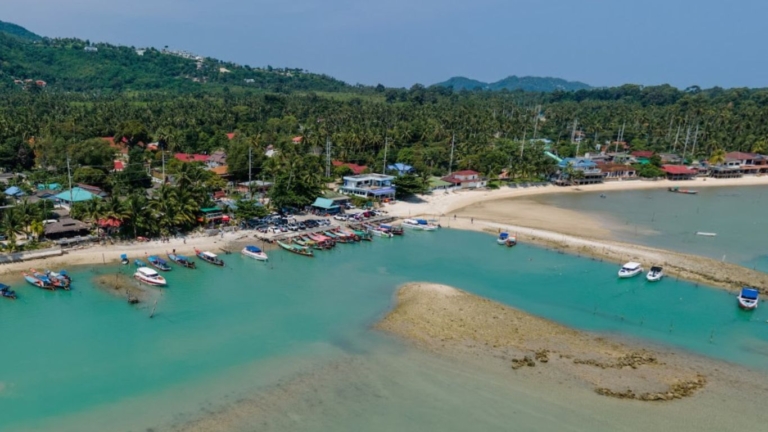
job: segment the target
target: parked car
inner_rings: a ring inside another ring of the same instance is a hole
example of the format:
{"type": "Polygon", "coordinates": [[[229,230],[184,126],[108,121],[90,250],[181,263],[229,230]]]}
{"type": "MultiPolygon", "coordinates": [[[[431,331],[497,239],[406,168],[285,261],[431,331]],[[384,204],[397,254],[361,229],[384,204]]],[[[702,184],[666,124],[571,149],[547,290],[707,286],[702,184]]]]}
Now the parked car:
{"type": "Polygon", "coordinates": [[[342,214],[338,214],[333,217],[336,220],[342,221],[346,221],[347,220],[347,216],[342,214]]]}

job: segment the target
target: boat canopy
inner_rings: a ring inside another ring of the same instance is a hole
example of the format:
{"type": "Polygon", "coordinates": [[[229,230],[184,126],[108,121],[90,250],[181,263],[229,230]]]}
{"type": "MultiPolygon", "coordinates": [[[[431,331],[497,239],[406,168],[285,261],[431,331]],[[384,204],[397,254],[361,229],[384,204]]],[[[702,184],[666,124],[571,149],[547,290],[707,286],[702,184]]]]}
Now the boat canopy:
{"type": "Polygon", "coordinates": [[[217,258],[217,255],[214,254],[210,252],[206,251],[201,254],[204,255],[210,258],[217,258]]]}
{"type": "Polygon", "coordinates": [[[259,253],[263,251],[259,248],[255,246],[250,245],[245,247],[248,252],[259,253]]]}
{"type": "Polygon", "coordinates": [[[748,299],[757,300],[758,298],[759,293],[757,289],[744,287],[741,291],[740,297],[748,299]]]}
{"type": "Polygon", "coordinates": [[[428,221],[423,219],[416,219],[416,222],[421,225],[428,225],[428,221]]]}
{"type": "Polygon", "coordinates": [[[5,290],[10,289],[10,286],[6,285],[2,283],[0,283],[0,290],[5,290]]]}
{"type": "Polygon", "coordinates": [[[141,267],[136,270],[146,276],[151,277],[158,276],[158,273],[154,270],[150,268],[146,267],[141,267]]]}
{"type": "Polygon", "coordinates": [[[651,268],[651,272],[658,272],[663,270],[662,267],[658,266],[652,266],[651,268]]]}
{"type": "Polygon", "coordinates": [[[380,224],[380,228],[385,229],[391,229],[392,227],[391,225],[387,224],[380,224]]]}
{"type": "Polygon", "coordinates": [[[509,237],[509,233],[507,232],[501,232],[498,238],[503,240],[508,238],[509,237]]]}
{"type": "Polygon", "coordinates": [[[625,269],[629,270],[633,270],[637,269],[641,267],[641,264],[636,262],[628,262],[622,267],[625,269]]]}

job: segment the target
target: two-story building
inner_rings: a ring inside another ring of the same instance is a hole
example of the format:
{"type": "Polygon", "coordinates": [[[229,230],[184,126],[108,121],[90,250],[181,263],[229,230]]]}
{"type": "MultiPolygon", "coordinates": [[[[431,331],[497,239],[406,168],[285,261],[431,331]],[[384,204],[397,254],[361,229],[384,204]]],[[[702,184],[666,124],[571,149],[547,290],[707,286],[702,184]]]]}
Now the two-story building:
{"type": "Polygon", "coordinates": [[[740,152],[730,152],[725,155],[725,165],[734,167],[738,165],[742,174],[761,174],[768,173],[768,157],[759,154],[740,152]]]}
{"type": "Polygon", "coordinates": [[[340,192],[350,195],[354,195],[367,198],[382,199],[394,199],[395,195],[395,188],[392,182],[395,177],[390,175],[376,174],[363,174],[343,177],[343,184],[339,189],[340,192]]]}
{"type": "Polygon", "coordinates": [[[555,183],[559,185],[581,185],[603,183],[603,173],[595,161],[585,158],[566,158],[558,163],[559,171],[555,183]]]}
{"type": "Polygon", "coordinates": [[[450,183],[455,187],[461,189],[481,188],[487,186],[487,181],[481,177],[480,173],[472,170],[461,170],[463,171],[458,171],[442,178],[442,181],[450,183]]]}

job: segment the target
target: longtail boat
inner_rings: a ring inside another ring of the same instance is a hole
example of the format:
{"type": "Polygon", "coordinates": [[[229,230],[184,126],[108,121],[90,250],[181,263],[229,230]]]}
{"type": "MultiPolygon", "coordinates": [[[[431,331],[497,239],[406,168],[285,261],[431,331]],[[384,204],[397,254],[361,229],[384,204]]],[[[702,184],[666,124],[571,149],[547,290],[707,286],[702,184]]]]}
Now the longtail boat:
{"type": "Polygon", "coordinates": [[[151,266],[152,266],[159,270],[164,271],[169,271],[172,269],[168,263],[164,260],[158,256],[154,255],[152,255],[147,258],[147,259],[151,266]]]}
{"type": "Polygon", "coordinates": [[[1,297],[12,300],[16,300],[17,298],[16,292],[10,289],[10,286],[0,283],[0,297],[1,297]]]}
{"type": "Polygon", "coordinates": [[[399,225],[385,224],[380,224],[380,228],[387,230],[391,233],[396,236],[400,236],[404,235],[404,231],[403,227],[399,225]]]}
{"type": "Polygon", "coordinates": [[[323,234],[331,238],[335,241],[339,243],[348,243],[348,238],[342,234],[337,232],[331,231],[327,231],[323,233],[323,234]]]}
{"type": "Polygon", "coordinates": [[[55,290],[55,288],[52,284],[44,282],[44,281],[33,276],[25,272],[21,272],[23,276],[28,283],[39,288],[51,290],[55,290]]]}
{"type": "Polygon", "coordinates": [[[57,288],[68,289],[68,285],[65,281],[49,277],[49,276],[32,268],[29,269],[31,276],[41,281],[47,285],[57,288]]]}
{"type": "Polygon", "coordinates": [[[71,277],[66,270],[62,270],[58,272],[56,272],[49,270],[45,270],[45,273],[50,277],[58,278],[63,279],[70,283],[72,282],[72,278],[71,277]]]}
{"type": "MultiPolygon", "coordinates": [[[[55,287],[64,289],[69,291],[71,282],[68,276],[66,276],[66,272],[60,273],[53,272],[49,270],[47,270],[43,273],[55,287]]],[[[33,275],[33,276],[37,277],[38,272],[34,269],[30,269],[33,275]]]]}
{"type": "Polygon", "coordinates": [[[196,263],[185,256],[172,253],[167,253],[168,258],[175,263],[187,268],[194,269],[196,268],[196,263]]]}
{"type": "Polygon", "coordinates": [[[365,230],[355,229],[354,231],[355,233],[361,240],[366,241],[372,241],[372,234],[369,232],[365,230]]]}
{"type": "Polygon", "coordinates": [[[195,249],[196,256],[201,259],[211,264],[218,266],[224,266],[224,261],[220,259],[217,255],[211,252],[207,251],[202,251],[195,249]]]}
{"type": "Polygon", "coordinates": [[[292,253],[305,256],[312,257],[314,256],[312,250],[302,246],[292,244],[284,243],[280,241],[277,241],[277,244],[282,248],[292,253]]]}
{"type": "Polygon", "coordinates": [[[361,240],[359,236],[352,231],[347,229],[341,229],[340,231],[345,233],[347,236],[347,237],[356,242],[358,242],[361,240]]]}

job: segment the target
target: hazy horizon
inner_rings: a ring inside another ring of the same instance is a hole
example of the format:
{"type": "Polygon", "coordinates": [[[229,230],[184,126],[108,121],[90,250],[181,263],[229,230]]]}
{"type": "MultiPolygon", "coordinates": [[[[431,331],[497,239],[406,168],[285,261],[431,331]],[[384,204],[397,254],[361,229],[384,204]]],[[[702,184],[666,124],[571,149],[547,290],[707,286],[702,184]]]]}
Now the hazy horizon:
{"type": "Polygon", "coordinates": [[[459,76],[491,83],[511,75],[553,77],[582,82],[598,87],[626,84],[720,87],[768,87],[768,79],[763,72],[766,61],[759,54],[759,45],[766,31],[759,20],[768,10],[768,5],[754,0],[743,0],[724,8],[710,0],[694,4],[685,1],[631,0],[618,4],[603,0],[584,0],[575,5],[566,0],[552,0],[544,4],[520,1],[482,0],[447,5],[435,0],[424,0],[418,3],[392,0],[385,5],[368,1],[329,0],[321,4],[305,0],[286,4],[273,0],[221,0],[213,4],[199,0],[136,0],[132,3],[77,0],[62,2],[51,0],[28,0],[23,8],[10,4],[0,5],[0,20],[11,22],[47,37],[73,37],[130,46],[165,46],[251,66],[295,67],[326,74],[353,84],[409,87],[416,83],[429,85],[459,76]]]}

